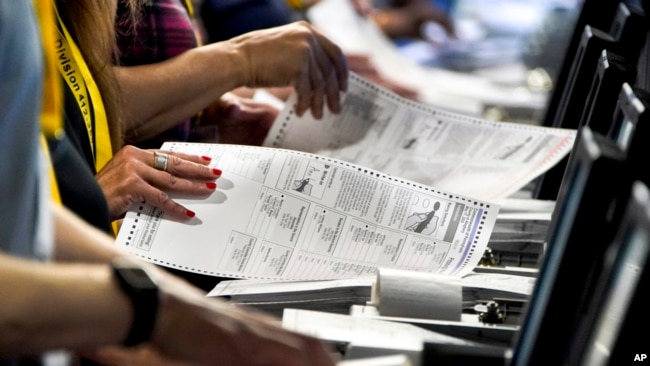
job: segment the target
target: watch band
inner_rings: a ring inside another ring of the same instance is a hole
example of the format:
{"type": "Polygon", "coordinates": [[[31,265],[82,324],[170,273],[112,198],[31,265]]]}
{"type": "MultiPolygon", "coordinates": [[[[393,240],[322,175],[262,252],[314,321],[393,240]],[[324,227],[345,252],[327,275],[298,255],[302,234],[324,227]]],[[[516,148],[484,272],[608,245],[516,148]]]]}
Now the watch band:
{"type": "Polygon", "coordinates": [[[121,289],[129,298],[133,306],[133,322],[123,345],[128,346],[135,346],[150,339],[154,329],[158,310],[159,298],[159,294],[158,287],[145,268],[132,261],[121,259],[116,259],[111,264],[113,270],[113,274],[117,281],[121,289]]]}

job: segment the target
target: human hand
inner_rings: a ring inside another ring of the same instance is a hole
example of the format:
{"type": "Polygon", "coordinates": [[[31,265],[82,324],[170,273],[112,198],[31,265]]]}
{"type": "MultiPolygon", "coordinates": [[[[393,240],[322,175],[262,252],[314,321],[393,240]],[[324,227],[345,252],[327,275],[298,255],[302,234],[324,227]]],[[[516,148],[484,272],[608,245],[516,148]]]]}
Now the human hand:
{"type": "Polygon", "coordinates": [[[166,172],[153,168],[154,152],[162,152],[158,150],[144,150],[128,145],[118,151],[110,161],[97,173],[96,178],[107,200],[111,217],[117,219],[123,216],[133,202],[146,201],[178,219],[185,219],[193,217],[194,213],[171,199],[167,193],[179,193],[193,195],[208,195],[216,189],[215,181],[221,174],[220,170],[208,167],[211,158],[197,156],[175,152],[164,151],[168,156],[168,164],[166,172]]]}
{"type": "Polygon", "coordinates": [[[423,24],[427,22],[431,22],[439,24],[450,38],[454,38],[456,33],[453,21],[443,10],[434,4],[427,0],[407,0],[398,6],[384,8],[373,11],[370,16],[372,19],[386,35],[393,39],[402,38],[410,38],[423,39],[422,28],[423,24]]]}
{"type": "Polygon", "coordinates": [[[395,93],[405,98],[417,101],[419,100],[419,94],[417,90],[390,80],[384,77],[375,66],[367,55],[350,53],[345,54],[350,70],[371,81],[390,90],[395,93]]]}
{"type": "Polygon", "coordinates": [[[336,363],[329,349],[318,339],[302,335],[283,329],[279,323],[279,320],[253,310],[228,303],[220,299],[207,297],[179,280],[169,278],[161,286],[162,295],[154,332],[150,341],[136,348],[108,347],[85,354],[91,359],[103,365],[150,365],[173,366],[196,365],[241,365],[332,366],[336,363]]]}
{"type": "Polygon", "coordinates": [[[318,119],[322,118],[325,105],[334,113],[340,113],[341,107],[340,92],[347,90],[348,71],[345,59],[340,48],[307,22],[301,21],[282,26],[250,32],[227,41],[231,44],[241,57],[241,63],[244,67],[246,87],[268,87],[293,86],[297,92],[296,113],[300,116],[309,108],[313,116],[318,119]]]}
{"type": "Polygon", "coordinates": [[[367,16],[372,12],[373,8],[372,1],[370,0],[350,0],[351,3],[357,14],[361,16],[367,16]]]}
{"type": "Polygon", "coordinates": [[[204,141],[211,139],[220,143],[261,146],[275,119],[279,113],[278,109],[270,104],[259,102],[250,98],[241,97],[232,93],[228,93],[203,111],[200,125],[196,128],[199,140],[204,141]]]}
{"type": "Polygon", "coordinates": [[[319,366],[334,365],[334,361],[329,351],[320,340],[291,332],[282,328],[278,320],[262,313],[234,305],[215,298],[207,297],[195,290],[193,296],[189,292],[194,290],[180,281],[169,281],[167,286],[162,286],[163,294],[161,308],[152,339],[152,343],[156,349],[173,358],[187,360],[197,364],[214,365],[284,365],[288,366],[309,365],[319,366]]]}

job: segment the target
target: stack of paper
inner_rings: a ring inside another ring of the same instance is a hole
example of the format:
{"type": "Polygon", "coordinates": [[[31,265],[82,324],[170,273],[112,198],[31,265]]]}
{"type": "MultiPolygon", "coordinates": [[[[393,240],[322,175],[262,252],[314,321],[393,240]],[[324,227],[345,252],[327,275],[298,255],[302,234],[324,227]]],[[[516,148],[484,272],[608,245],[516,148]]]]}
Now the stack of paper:
{"type": "Polygon", "coordinates": [[[424,329],[413,325],[354,316],[296,309],[286,309],[282,318],[282,326],[287,329],[316,337],[323,340],[337,344],[345,344],[344,359],[355,359],[382,356],[394,354],[403,354],[407,356],[413,365],[420,365],[422,353],[425,342],[433,342],[441,344],[474,345],[478,343],[424,329]]]}
{"type": "Polygon", "coordinates": [[[287,281],[283,282],[252,280],[239,280],[221,281],[207,296],[211,296],[227,298],[234,303],[255,307],[273,315],[280,317],[285,308],[294,308],[308,310],[316,310],[344,314],[348,314],[352,305],[364,305],[371,298],[371,289],[374,282],[374,276],[339,280],[311,281],[287,281]]]}
{"type": "MultiPolygon", "coordinates": [[[[293,308],[343,314],[349,314],[352,305],[364,305],[371,303],[373,287],[376,283],[378,277],[362,277],[348,279],[316,281],[288,281],[232,280],[220,282],[208,295],[230,299],[231,302],[255,307],[266,312],[279,316],[285,308],[293,308]]],[[[503,298],[524,300],[531,294],[535,279],[532,277],[502,274],[480,273],[470,273],[460,278],[462,309],[472,310],[476,304],[481,304],[496,298],[503,298]]],[[[396,291],[395,287],[390,285],[390,276],[396,279],[401,279],[405,276],[424,278],[428,276],[435,277],[436,275],[427,273],[380,269],[385,291],[396,291]],[[397,272],[402,277],[397,277],[397,272]]],[[[411,286],[411,293],[437,297],[437,301],[447,301],[439,292],[433,293],[422,287],[434,281],[414,281],[402,282],[411,286]]],[[[393,308],[402,306],[406,315],[416,295],[407,296],[403,293],[393,297],[393,308]],[[395,301],[403,303],[402,305],[395,305],[395,301]]],[[[384,292],[382,296],[390,296],[389,292],[384,292]]],[[[461,312],[460,305],[456,311],[461,312]]],[[[403,285],[402,290],[407,289],[403,285]]]]}
{"type": "Polygon", "coordinates": [[[518,303],[513,310],[520,313],[522,304],[531,296],[536,279],[535,277],[496,273],[472,273],[463,277],[462,281],[463,285],[463,307],[464,311],[468,311],[475,310],[477,304],[484,304],[490,301],[509,301],[509,304],[518,303]]]}
{"type": "MultiPolygon", "coordinates": [[[[555,207],[555,201],[541,200],[529,198],[508,198],[500,201],[501,208],[488,243],[488,251],[485,256],[493,256],[494,265],[531,268],[538,268],[542,256],[544,252],[544,246],[551,221],[552,214],[555,207]]],[[[485,262],[489,261],[487,257],[485,262]]]]}

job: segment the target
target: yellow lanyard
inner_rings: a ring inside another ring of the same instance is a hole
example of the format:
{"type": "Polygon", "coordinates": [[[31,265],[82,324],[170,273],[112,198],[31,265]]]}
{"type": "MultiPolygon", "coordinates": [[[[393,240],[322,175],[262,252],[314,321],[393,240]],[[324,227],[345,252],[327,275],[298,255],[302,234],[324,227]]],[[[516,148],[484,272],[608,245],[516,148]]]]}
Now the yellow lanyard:
{"type": "Polygon", "coordinates": [[[191,18],[194,16],[194,12],[193,5],[191,0],[182,0],[184,5],[186,8],[188,13],[191,18]]]}
{"type": "Polygon", "coordinates": [[[45,154],[47,160],[49,164],[48,169],[48,177],[50,184],[51,195],[51,199],[56,203],[60,205],[62,202],[59,190],[55,172],[51,159],[48,144],[44,133],[41,133],[40,138],[41,147],[45,154]]]}
{"type": "Polygon", "coordinates": [[[286,0],[287,3],[292,9],[297,10],[302,10],[304,6],[304,2],[301,0],[286,0]]]}
{"type": "Polygon", "coordinates": [[[41,118],[41,132],[40,141],[43,149],[50,163],[48,178],[50,182],[51,197],[54,202],[61,204],[61,199],[55,174],[53,167],[49,158],[49,151],[46,140],[46,136],[57,138],[63,134],[62,109],[63,104],[62,87],[57,73],[56,66],[54,44],[55,46],[55,26],[53,9],[49,0],[35,0],[33,3],[35,11],[39,21],[42,47],[44,58],[44,75],[41,118]]]}
{"type": "Polygon", "coordinates": [[[56,14],[59,26],[55,43],[58,70],[72,92],[83,116],[88,134],[92,154],[94,158],[96,171],[100,171],[112,157],[112,149],[107,118],[100,92],[81,53],[60,17],[57,10],[56,14]]]}
{"type": "MultiPolygon", "coordinates": [[[[190,19],[190,21],[193,25],[195,24],[194,13],[194,9],[193,5],[192,0],[181,0],[181,1],[186,9],[187,12],[190,19]]],[[[202,44],[201,35],[199,29],[195,26],[193,31],[195,40],[197,46],[201,46],[202,44]]]]}

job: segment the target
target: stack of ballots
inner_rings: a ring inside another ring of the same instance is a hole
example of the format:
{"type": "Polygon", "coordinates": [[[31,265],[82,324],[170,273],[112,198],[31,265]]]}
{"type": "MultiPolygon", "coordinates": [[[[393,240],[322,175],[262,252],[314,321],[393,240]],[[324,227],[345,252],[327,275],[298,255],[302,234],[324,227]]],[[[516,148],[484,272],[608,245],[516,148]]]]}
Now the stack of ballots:
{"type": "Polygon", "coordinates": [[[370,298],[372,285],[374,281],[373,276],[347,279],[311,281],[275,281],[248,279],[241,279],[222,281],[207,295],[226,298],[235,303],[254,307],[281,318],[284,308],[290,307],[298,309],[324,311],[342,314],[348,314],[352,305],[365,305],[370,298]]]}
{"type": "MultiPolygon", "coordinates": [[[[555,206],[555,201],[526,198],[507,198],[499,202],[501,208],[496,221],[488,243],[488,254],[492,256],[492,265],[528,268],[537,268],[544,251],[544,245],[551,221],[551,217],[555,206]]],[[[479,268],[476,270],[485,270],[485,268],[479,268]]]]}
{"type": "MultiPolygon", "coordinates": [[[[376,284],[380,273],[384,276],[392,276],[395,272],[402,276],[409,271],[380,269],[376,277],[364,277],[344,279],[312,281],[274,281],[247,279],[240,279],[221,281],[207,296],[226,298],[233,303],[250,306],[271,314],[280,317],[285,308],[322,311],[349,315],[352,305],[365,305],[371,303],[373,288],[376,284]]],[[[460,278],[459,283],[462,288],[462,308],[457,310],[472,310],[476,304],[482,304],[500,298],[524,300],[530,295],[535,281],[534,277],[492,273],[478,273],[472,272],[460,278]]],[[[437,276],[431,273],[412,272],[413,276],[437,276]]],[[[408,281],[412,285],[416,285],[417,281],[408,281]]],[[[384,278],[384,284],[388,281],[384,278]]]]}

